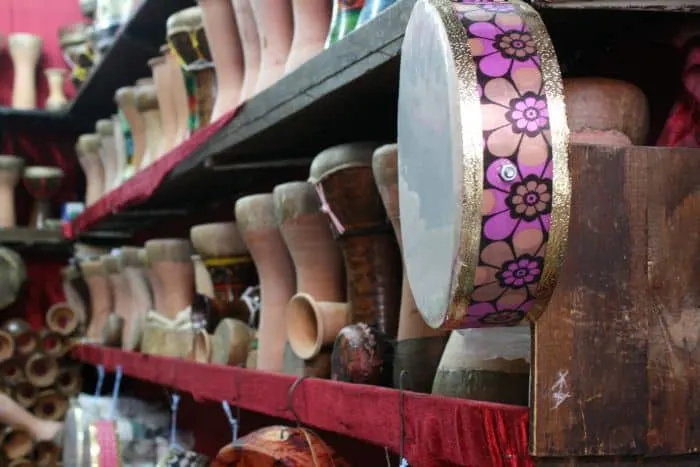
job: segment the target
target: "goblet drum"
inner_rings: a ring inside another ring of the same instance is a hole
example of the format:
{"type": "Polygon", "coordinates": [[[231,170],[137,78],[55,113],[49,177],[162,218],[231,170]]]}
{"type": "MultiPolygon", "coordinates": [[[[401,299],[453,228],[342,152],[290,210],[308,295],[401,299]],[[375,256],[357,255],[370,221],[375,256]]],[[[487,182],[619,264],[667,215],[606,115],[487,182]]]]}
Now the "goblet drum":
{"type": "Polygon", "coordinates": [[[37,229],[42,229],[47,228],[46,221],[51,215],[51,200],[57,193],[60,188],[64,174],[63,170],[57,167],[39,166],[31,166],[24,169],[24,183],[25,187],[29,193],[34,199],[34,204],[31,217],[30,226],[37,229]]]}
{"type": "Polygon", "coordinates": [[[8,42],[8,48],[12,61],[14,69],[14,77],[12,99],[12,107],[18,109],[34,109],[36,106],[36,79],[35,72],[42,50],[42,41],[41,37],[35,35],[24,33],[18,33],[9,35],[8,42]]]}
{"type": "Polygon", "coordinates": [[[10,228],[15,227],[16,223],[15,204],[14,190],[20,178],[24,164],[24,160],[18,156],[6,155],[0,155],[0,228],[10,228]]]}

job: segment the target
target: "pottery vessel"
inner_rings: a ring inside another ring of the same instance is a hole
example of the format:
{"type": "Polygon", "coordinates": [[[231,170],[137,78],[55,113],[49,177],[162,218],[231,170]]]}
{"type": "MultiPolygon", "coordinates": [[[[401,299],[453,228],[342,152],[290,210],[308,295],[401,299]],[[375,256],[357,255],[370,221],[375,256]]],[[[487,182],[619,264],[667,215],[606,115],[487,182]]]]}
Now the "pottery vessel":
{"type": "Polygon", "coordinates": [[[320,210],[320,203],[314,186],[307,182],[291,182],[276,186],[273,192],[275,204],[275,213],[280,230],[294,264],[296,274],[297,294],[288,304],[285,314],[288,332],[288,337],[291,347],[300,358],[307,360],[313,358],[321,351],[322,347],[332,343],[337,333],[348,321],[347,305],[344,301],[346,288],[342,255],[329,226],[326,215],[320,210]]]}
{"type": "Polygon", "coordinates": [[[15,345],[13,336],[9,333],[3,330],[0,330],[0,363],[6,361],[10,359],[14,356],[15,352],[15,345]]]}
{"type": "Polygon", "coordinates": [[[42,51],[42,41],[41,37],[35,35],[24,33],[15,33],[8,36],[8,49],[13,63],[14,75],[12,98],[12,107],[16,109],[32,109],[36,108],[36,70],[42,51]]]}
{"type": "Polygon", "coordinates": [[[127,284],[130,296],[130,308],[125,312],[121,341],[123,350],[133,351],[139,348],[142,334],[142,325],[147,312],[153,309],[153,298],[147,272],[148,265],[144,261],[143,249],[128,247],[123,247],[120,251],[119,259],[121,272],[127,284]]]}
{"type": "Polygon", "coordinates": [[[212,337],[212,345],[211,362],[227,365],[232,365],[236,366],[245,364],[252,339],[252,331],[246,323],[236,319],[225,318],[218,325],[212,337]]]}
{"type": "Polygon", "coordinates": [[[292,4],[294,22],[294,32],[290,51],[285,67],[285,73],[290,73],[307,61],[314,57],[324,49],[324,45],[329,32],[332,10],[331,3],[327,0],[291,0],[292,4]]]}
{"type": "Polygon", "coordinates": [[[61,454],[61,447],[53,441],[41,441],[35,446],[36,460],[36,467],[49,467],[59,465],[61,454]]]}
{"type": "Polygon", "coordinates": [[[39,344],[39,350],[49,357],[57,359],[63,357],[70,349],[70,342],[58,333],[46,329],[42,329],[39,334],[40,343],[39,344]]]}
{"type": "Polygon", "coordinates": [[[382,11],[396,3],[397,0],[365,0],[364,5],[360,13],[357,24],[357,28],[365,24],[373,19],[379,15],[382,11]]]}
{"type": "Polygon", "coordinates": [[[17,184],[22,174],[22,170],[24,166],[24,159],[18,156],[6,155],[0,155],[0,228],[11,228],[16,226],[15,197],[14,192],[17,184]]]}
{"type": "Polygon", "coordinates": [[[564,80],[564,92],[567,114],[567,120],[571,134],[571,142],[576,143],[618,145],[641,145],[645,143],[649,125],[649,105],[643,92],[633,84],[622,81],[604,78],[569,78],[564,80]]]}
{"type": "Polygon", "coordinates": [[[69,406],[68,400],[64,396],[53,390],[46,390],[39,394],[37,401],[33,409],[33,413],[39,418],[43,420],[57,421],[63,421],[69,406]]]}
{"type": "Polygon", "coordinates": [[[171,76],[169,67],[165,57],[159,56],[153,58],[148,61],[152,74],[156,92],[161,118],[161,136],[160,143],[156,152],[161,155],[165,154],[176,144],[177,132],[177,121],[176,106],[173,95],[171,91],[171,76]]]}
{"type": "Polygon", "coordinates": [[[47,228],[46,220],[51,218],[51,200],[59,190],[64,176],[63,170],[57,167],[31,166],[25,168],[23,178],[25,188],[34,199],[34,203],[30,220],[30,226],[37,229],[47,228]]]}
{"type": "Polygon", "coordinates": [[[101,119],[96,122],[95,128],[100,140],[100,157],[104,170],[104,186],[105,194],[111,191],[118,186],[120,182],[119,177],[119,169],[120,163],[118,159],[117,148],[116,144],[114,123],[112,119],[101,119]]]}
{"type": "Polygon", "coordinates": [[[285,346],[284,359],[284,373],[292,376],[301,377],[329,378],[331,374],[331,354],[332,348],[325,348],[314,357],[306,360],[299,357],[292,349],[288,341],[285,346]]]}
{"type": "Polygon", "coordinates": [[[326,39],[325,47],[328,48],[334,43],[342,39],[349,34],[356,28],[365,0],[333,0],[333,7],[332,18],[328,35],[326,39]]]}
{"type": "Polygon", "coordinates": [[[118,113],[121,126],[121,130],[125,144],[126,160],[126,167],[123,177],[125,180],[131,177],[136,171],[137,165],[142,159],[145,149],[146,141],[144,121],[136,106],[135,87],[123,87],[118,89],[115,95],[115,102],[119,109],[118,113]]]}
{"type": "Polygon", "coordinates": [[[235,14],[230,0],[199,0],[204,27],[212,58],[216,70],[217,92],[216,99],[210,120],[214,121],[239,105],[243,80],[244,65],[240,39],[235,14]]]}
{"type": "Polygon", "coordinates": [[[81,269],[89,291],[90,301],[90,313],[91,317],[87,327],[85,337],[90,342],[99,343],[103,343],[103,332],[113,308],[113,300],[112,293],[107,274],[101,259],[97,258],[81,262],[81,269]]]}
{"type": "Polygon", "coordinates": [[[254,263],[242,238],[235,223],[231,222],[206,224],[193,227],[190,234],[192,243],[207,268],[213,286],[214,296],[212,303],[214,315],[209,317],[210,321],[206,324],[208,331],[212,333],[222,318],[235,318],[247,323],[251,315],[251,311],[241,299],[242,294],[250,287],[256,285],[258,281],[254,263]]]}
{"type": "Polygon", "coordinates": [[[244,62],[244,77],[241,92],[240,101],[245,102],[255,95],[260,69],[261,50],[260,38],[253,10],[252,4],[254,0],[232,0],[242,47],[244,62]]]}
{"type": "Polygon", "coordinates": [[[46,322],[48,328],[63,335],[72,334],[80,326],[84,325],[88,319],[88,309],[89,297],[87,287],[80,271],[74,264],[61,269],[62,287],[68,309],[71,313],[61,314],[57,316],[51,313],[51,308],[47,311],[46,322]]]}
{"type": "Polygon", "coordinates": [[[6,458],[11,461],[18,460],[26,457],[31,454],[34,446],[34,442],[29,431],[18,428],[7,428],[2,445],[0,449],[6,458]]]}
{"type": "Polygon", "coordinates": [[[13,250],[5,247],[0,247],[0,310],[4,309],[15,302],[27,277],[26,267],[20,255],[13,250]]]}
{"type": "Polygon", "coordinates": [[[260,324],[258,330],[258,353],[257,368],[266,371],[282,371],[283,367],[284,348],[286,340],[286,323],[284,317],[285,308],[296,288],[294,267],[288,251],[280,232],[275,216],[273,194],[259,194],[241,198],[236,202],[235,211],[237,225],[255,263],[260,280],[261,304],[260,324]]]}
{"type": "Polygon", "coordinates": [[[46,313],[46,324],[48,329],[62,336],[69,336],[75,333],[81,323],[81,316],[74,308],[67,303],[62,302],[52,305],[46,313]]]}
{"type": "MultiPolygon", "coordinates": [[[[113,254],[108,256],[103,257],[103,264],[107,273],[110,285],[112,291],[113,303],[112,313],[116,315],[119,319],[113,318],[110,327],[117,326],[123,332],[124,323],[129,320],[134,307],[132,301],[133,295],[130,287],[130,283],[123,273],[119,256],[121,252],[113,252],[113,254]]],[[[105,339],[111,345],[121,345],[121,335],[115,338],[105,339]]],[[[111,329],[104,332],[115,332],[111,329]]]]}
{"type": "MultiPolygon", "coordinates": [[[[426,324],[417,308],[404,269],[398,330],[394,352],[394,387],[401,387],[400,377],[402,369],[408,371],[403,387],[410,390],[429,393],[432,387],[435,373],[448,337],[448,331],[432,328],[426,324]]],[[[374,153],[372,162],[374,178],[389,219],[393,227],[400,248],[401,246],[401,228],[398,193],[398,154],[396,144],[381,146],[374,153]]]]}
{"type": "Polygon", "coordinates": [[[67,71],[62,68],[49,68],[44,71],[48,83],[49,95],[45,104],[45,109],[53,111],[59,111],[65,109],[68,103],[67,99],[64,92],[64,84],[67,71]]]}
{"type": "Polygon", "coordinates": [[[28,381],[21,381],[14,385],[12,389],[12,395],[14,400],[22,407],[26,409],[35,405],[39,395],[39,389],[28,381]]]}
{"type": "Polygon", "coordinates": [[[83,384],[80,366],[64,366],[59,370],[59,374],[56,380],[55,389],[61,394],[69,398],[75,396],[80,393],[83,384]]]}
{"type": "Polygon", "coordinates": [[[78,156],[78,160],[85,176],[86,182],[85,202],[87,207],[93,204],[106,192],[105,179],[105,171],[103,161],[101,157],[101,147],[100,136],[95,133],[93,134],[84,134],[79,137],[76,146],[76,152],[78,156]]]}
{"type": "Polygon", "coordinates": [[[170,16],[167,22],[167,33],[170,50],[177,58],[184,72],[184,82],[188,103],[188,115],[187,119],[188,133],[192,133],[198,129],[207,125],[210,121],[216,97],[216,74],[203,24],[201,7],[192,7],[180,11],[170,16]]]}
{"type": "MultiPolygon", "coordinates": [[[[361,361],[378,362],[377,358],[366,360],[362,355],[366,346],[379,346],[372,351],[373,355],[381,355],[382,359],[389,349],[380,348],[396,337],[398,325],[400,298],[400,255],[372,174],[372,156],[376,143],[355,143],[338,146],[325,150],[316,157],[311,165],[310,180],[317,188],[323,211],[327,214],[331,227],[343,253],[348,284],[348,299],[351,310],[351,322],[368,324],[372,333],[363,328],[340,333],[335,343],[332,364],[352,361],[356,358],[351,355],[336,355],[337,352],[352,352],[354,348],[359,352],[357,356],[361,361]],[[362,344],[364,338],[371,339],[362,344]]],[[[364,372],[351,372],[357,375],[365,374],[372,381],[385,380],[391,361],[385,361],[382,366],[366,368],[364,372]]],[[[333,366],[333,376],[342,379],[350,372],[333,366]]]]}
{"type": "Polygon", "coordinates": [[[256,87],[256,93],[260,93],[278,81],[284,74],[294,33],[294,26],[291,0],[256,0],[252,3],[261,49],[260,70],[256,87]]]}
{"type": "Polygon", "coordinates": [[[186,83],[186,78],[177,57],[168,44],[161,46],[160,51],[165,61],[165,68],[167,71],[167,76],[168,88],[174,110],[175,118],[172,146],[170,149],[180,144],[188,138],[192,131],[190,127],[190,104],[188,98],[188,93],[186,83]]]}
{"type": "Polygon", "coordinates": [[[18,357],[2,362],[0,365],[0,374],[4,383],[11,386],[19,383],[25,379],[23,366],[22,363],[23,357],[18,357]]]}
{"type": "Polygon", "coordinates": [[[156,239],[145,242],[145,247],[154,281],[158,282],[158,287],[154,287],[156,311],[163,316],[169,319],[176,319],[179,313],[190,307],[195,292],[194,287],[194,269],[190,257],[190,246],[189,241],[182,239],[156,239]]]}
{"type": "Polygon", "coordinates": [[[58,375],[59,369],[57,360],[43,353],[33,353],[27,360],[24,366],[24,372],[27,379],[31,384],[38,388],[46,388],[54,384],[58,375]]]}
{"type": "Polygon", "coordinates": [[[220,451],[211,465],[212,467],[241,466],[253,465],[261,467],[271,467],[277,465],[294,466],[335,467],[344,467],[349,465],[341,458],[311,430],[281,426],[270,426],[255,431],[240,438],[232,444],[225,447],[220,451]]]}
{"type": "Polygon", "coordinates": [[[39,343],[38,335],[32,329],[27,322],[21,319],[11,319],[3,324],[2,329],[7,333],[11,335],[14,342],[15,350],[16,355],[23,358],[27,357],[37,350],[39,343]]]}
{"type": "Polygon", "coordinates": [[[146,146],[141,161],[134,161],[135,170],[141,170],[147,167],[161,156],[160,150],[163,136],[162,129],[162,120],[157,97],[156,86],[149,82],[143,84],[136,87],[136,106],[143,119],[145,131],[145,142],[146,146]]]}

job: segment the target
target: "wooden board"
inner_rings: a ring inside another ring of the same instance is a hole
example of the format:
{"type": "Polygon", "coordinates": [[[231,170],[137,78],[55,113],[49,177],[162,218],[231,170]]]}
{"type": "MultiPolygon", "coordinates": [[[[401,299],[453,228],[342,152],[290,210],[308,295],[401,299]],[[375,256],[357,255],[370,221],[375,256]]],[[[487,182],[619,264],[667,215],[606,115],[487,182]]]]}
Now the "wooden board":
{"type": "Polygon", "coordinates": [[[537,456],[665,456],[700,450],[700,392],[696,389],[700,368],[700,289],[697,285],[700,274],[700,150],[633,147],[621,148],[574,146],[570,152],[573,187],[569,242],[562,276],[547,310],[535,325],[532,406],[531,452],[537,456]]]}

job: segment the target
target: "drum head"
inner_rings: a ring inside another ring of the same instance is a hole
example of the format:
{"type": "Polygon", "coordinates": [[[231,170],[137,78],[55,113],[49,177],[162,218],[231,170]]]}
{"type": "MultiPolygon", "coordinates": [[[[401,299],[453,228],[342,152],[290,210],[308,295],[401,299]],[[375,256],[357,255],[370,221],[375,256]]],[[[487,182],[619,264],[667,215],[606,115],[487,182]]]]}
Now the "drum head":
{"type": "Polygon", "coordinates": [[[569,184],[566,151],[568,137],[558,65],[548,35],[536,12],[522,2],[452,2],[448,0],[418,0],[409,21],[402,49],[398,119],[399,193],[406,272],[419,309],[429,325],[448,329],[517,324],[536,305],[544,304],[554,285],[564,247],[568,217],[569,184]]]}

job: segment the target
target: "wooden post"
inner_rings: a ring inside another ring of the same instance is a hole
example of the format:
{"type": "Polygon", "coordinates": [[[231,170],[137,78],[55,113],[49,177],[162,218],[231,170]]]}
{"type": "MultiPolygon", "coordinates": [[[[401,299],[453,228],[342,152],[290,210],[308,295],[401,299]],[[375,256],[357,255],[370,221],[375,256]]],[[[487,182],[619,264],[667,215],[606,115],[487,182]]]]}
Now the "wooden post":
{"type": "Polygon", "coordinates": [[[576,146],[571,147],[569,163],[573,182],[568,247],[560,280],[546,311],[535,324],[533,351],[531,452],[542,466],[609,465],[700,465],[700,456],[672,457],[700,451],[700,150],[639,147],[576,146]]]}

